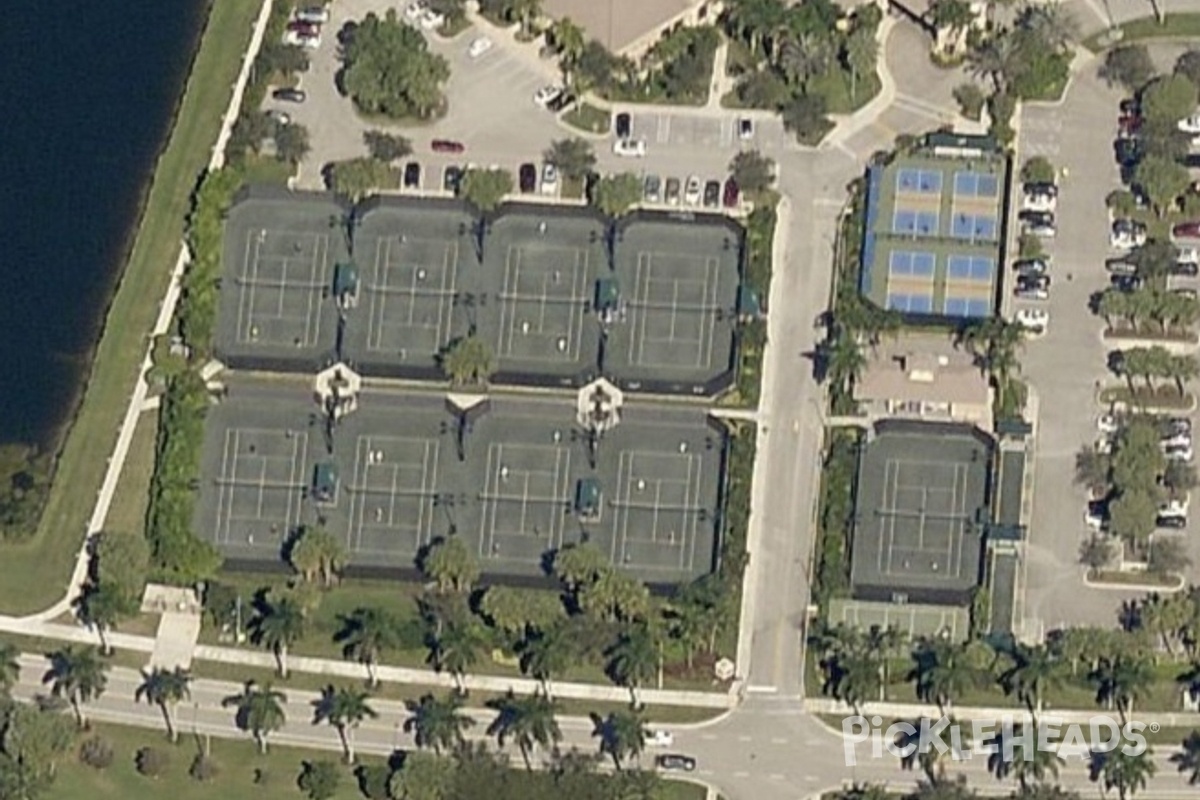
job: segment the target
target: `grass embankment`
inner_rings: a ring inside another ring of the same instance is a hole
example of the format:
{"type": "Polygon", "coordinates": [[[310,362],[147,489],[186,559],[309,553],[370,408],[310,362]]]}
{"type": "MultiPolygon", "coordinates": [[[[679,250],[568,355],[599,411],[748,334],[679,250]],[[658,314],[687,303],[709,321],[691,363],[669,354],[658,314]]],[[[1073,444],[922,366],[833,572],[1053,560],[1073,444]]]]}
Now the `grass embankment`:
{"type": "MultiPolygon", "coordinates": [[[[85,766],[69,753],[60,760],[52,792],[54,797],[126,800],[137,797],[169,797],[173,800],[222,800],[252,796],[257,800],[297,800],[305,795],[297,788],[296,781],[304,761],[320,760],[338,762],[338,753],[272,745],[267,755],[259,755],[250,740],[211,738],[210,754],[218,769],[216,778],[202,783],[191,778],[187,772],[194,757],[202,750],[203,742],[186,731],[182,734],[178,745],[173,746],[157,731],[96,723],[93,731],[113,746],[114,758],[112,765],[102,771],[85,766]],[[144,746],[151,746],[169,755],[169,765],[159,777],[152,779],[139,774],[134,765],[135,753],[144,746]]],[[[662,800],[702,800],[706,795],[706,789],[699,784],[670,780],[664,782],[662,800]]],[[[364,797],[350,767],[338,765],[343,772],[337,791],[329,800],[360,800],[364,797]]],[[[359,763],[382,766],[384,759],[364,755],[359,763]]]]}
{"type": "Polygon", "coordinates": [[[11,614],[27,614],[49,607],[60,597],[81,542],[123,416],[137,378],[149,332],[158,313],[158,304],[147,299],[163,297],[179,251],[184,221],[198,174],[205,168],[251,35],[252,23],[261,6],[258,0],[225,0],[213,3],[168,142],[158,162],[130,254],[109,309],[82,400],[59,458],[50,494],[36,535],[27,543],[3,548],[0,587],[0,611],[11,614]]]}
{"type": "Polygon", "coordinates": [[[139,418],[111,504],[105,526],[106,530],[118,533],[143,536],[151,481],[155,465],[155,450],[158,421],[158,411],[144,412],[139,418]]]}
{"type": "Polygon", "coordinates": [[[1083,42],[1083,46],[1095,53],[1099,53],[1112,46],[1119,44],[1151,39],[1190,39],[1200,37],[1200,13],[1167,13],[1164,18],[1164,23],[1160,25],[1154,17],[1145,17],[1117,26],[1123,34],[1118,38],[1113,37],[1111,31],[1106,30],[1089,37],[1083,42]]]}
{"type": "Polygon", "coordinates": [[[578,106],[563,114],[562,121],[572,127],[587,133],[596,134],[607,134],[610,128],[611,118],[610,112],[582,102],[578,106]]]}

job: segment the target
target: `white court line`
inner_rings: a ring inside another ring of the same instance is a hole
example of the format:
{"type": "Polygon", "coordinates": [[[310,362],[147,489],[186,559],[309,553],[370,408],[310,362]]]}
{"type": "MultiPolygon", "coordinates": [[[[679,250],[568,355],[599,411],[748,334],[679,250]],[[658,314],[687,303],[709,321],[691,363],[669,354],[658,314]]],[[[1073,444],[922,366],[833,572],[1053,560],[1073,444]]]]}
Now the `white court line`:
{"type": "MultiPolygon", "coordinates": [[[[643,309],[632,315],[631,336],[629,347],[629,359],[630,363],[642,365],[643,361],[645,342],[646,313],[643,309]],[[637,347],[637,357],[633,354],[637,347]]],[[[643,275],[652,265],[650,252],[639,251],[636,266],[634,299],[643,299],[648,291],[648,277],[647,280],[647,287],[643,290],[643,275]]]]}
{"type": "MultiPolygon", "coordinates": [[[[570,463],[571,453],[569,449],[556,447],[555,474],[556,482],[560,489],[559,494],[562,498],[570,499],[570,463]]],[[[555,549],[562,546],[566,516],[562,514],[556,514],[552,512],[550,525],[551,529],[547,543],[549,549],[555,549]]]]}
{"type": "Polygon", "coordinates": [[[495,544],[495,538],[496,534],[494,521],[496,508],[498,504],[499,488],[499,470],[495,468],[494,463],[496,459],[496,448],[503,446],[491,442],[488,447],[486,470],[486,482],[491,485],[490,497],[484,498],[482,512],[480,516],[480,557],[490,557],[496,551],[495,544]]]}
{"type": "Polygon", "coordinates": [[[453,326],[453,308],[455,296],[457,292],[457,279],[458,245],[457,241],[451,241],[444,245],[442,284],[443,295],[438,307],[438,319],[436,333],[438,345],[449,341],[453,326]],[[447,279],[450,283],[447,289],[447,279]]]}
{"type": "Polygon", "coordinates": [[[356,439],[354,477],[354,486],[361,489],[351,494],[351,529],[348,533],[348,539],[353,539],[349,548],[351,552],[362,552],[362,537],[364,522],[365,505],[367,501],[367,493],[361,490],[365,485],[367,462],[362,453],[364,442],[366,443],[368,455],[371,451],[370,437],[360,436],[356,439]],[[364,479],[360,481],[360,473],[364,479]]]}
{"type": "Polygon", "coordinates": [[[612,544],[610,550],[610,562],[614,564],[624,564],[623,556],[626,548],[628,536],[629,499],[631,480],[629,458],[631,454],[627,452],[620,452],[618,468],[617,493],[617,512],[614,516],[612,544]],[[619,541],[622,558],[617,558],[618,543],[619,541]],[[618,518],[621,523],[618,527],[618,518]]]}
{"type": "MultiPolygon", "coordinates": [[[[294,483],[303,487],[307,478],[305,474],[308,461],[308,435],[306,431],[295,431],[293,435],[293,458],[292,475],[294,483]]],[[[288,525],[290,530],[293,519],[297,525],[301,520],[303,491],[294,491],[289,495],[288,504],[288,525]]]]}
{"type": "Polygon", "coordinates": [[[696,368],[709,368],[712,363],[712,352],[715,338],[716,318],[716,311],[718,307],[718,292],[720,284],[720,263],[718,259],[711,257],[705,259],[705,288],[709,308],[714,310],[702,312],[700,327],[696,368]]]}
{"type": "MultiPolygon", "coordinates": [[[[515,304],[509,302],[506,296],[500,303],[500,316],[499,327],[500,339],[499,346],[500,356],[512,356],[512,344],[515,322],[515,304]],[[506,316],[508,319],[506,326],[505,322],[506,316]]],[[[515,252],[519,262],[519,252],[513,245],[509,245],[505,259],[505,268],[502,285],[507,296],[510,289],[512,278],[513,258],[515,252]]]]}
{"type": "Polygon", "coordinates": [[[433,513],[433,501],[430,497],[432,489],[436,482],[438,466],[440,457],[440,443],[435,440],[425,439],[425,451],[422,462],[423,469],[421,484],[422,497],[419,504],[417,528],[417,539],[416,543],[418,548],[432,541],[433,513]],[[432,464],[430,464],[430,453],[432,449],[432,464]]]}
{"type": "MultiPolygon", "coordinates": [[[[219,485],[217,531],[217,541],[226,544],[230,542],[231,535],[230,530],[232,519],[232,483],[221,481],[219,485]]],[[[222,454],[221,474],[222,478],[230,473],[230,451],[231,437],[236,434],[236,430],[226,429],[222,454]]],[[[236,473],[236,463],[234,463],[232,472],[236,473]]],[[[234,452],[236,455],[236,443],[234,443],[234,452]]]]}
{"type": "Polygon", "coordinates": [[[251,341],[250,331],[254,328],[254,295],[257,282],[260,249],[263,241],[257,234],[247,231],[247,244],[245,258],[243,265],[243,282],[239,289],[238,340],[241,344],[251,341]],[[253,257],[250,256],[253,248],[253,257]],[[249,269],[253,271],[248,274],[249,269]]]}

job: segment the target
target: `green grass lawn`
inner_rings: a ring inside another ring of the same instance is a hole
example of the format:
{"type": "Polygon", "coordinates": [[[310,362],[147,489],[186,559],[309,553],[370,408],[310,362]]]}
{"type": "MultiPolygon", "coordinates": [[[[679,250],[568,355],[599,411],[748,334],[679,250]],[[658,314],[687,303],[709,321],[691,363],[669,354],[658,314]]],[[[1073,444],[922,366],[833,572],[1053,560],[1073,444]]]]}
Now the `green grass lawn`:
{"type": "Polygon", "coordinates": [[[281,161],[273,157],[259,156],[253,154],[246,158],[242,171],[246,184],[258,183],[283,186],[287,185],[289,179],[293,176],[294,168],[290,163],[281,161]]]}
{"type": "Polygon", "coordinates": [[[224,0],[213,5],[169,141],[159,160],[131,252],[109,310],[81,404],[70,427],[38,531],[29,542],[5,547],[0,552],[0,611],[21,616],[46,608],[60,597],[82,539],[129,397],[132,393],[151,327],[178,253],[185,218],[197,177],[206,165],[261,3],[256,0],[224,0]]]}
{"type": "Polygon", "coordinates": [[[1090,37],[1083,42],[1084,46],[1094,52],[1101,52],[1111,46],[1122,43],[1157,38],[1167,38],[1188,39],[1200,37],[1200,13],[1187,13],[1175,14],[1167,13],[1164,24],[1160,25],[1153,16],[1141,18],[1119,26],[1124,35],[1119,39],[1110,39],[1108,31],[1103,31],[1090,37]]]}
{"type": "Polygon", "coordinates": [[[562,118],[565,123],[577,129],[594,134],[607,134],[610,128],[611,116],[609,112],[586,103],[581,103],[576,107],[565,113],[562,118]]]}
{"type": "Polygon", "coordinates": [[[146,515],[149,500],[150,485],[154,469],[158,414],[157,410],[143,413],[139,418],[110,507],[105,526],[107,531],[144,536],[146,515]]]}
{"type": "MultiPolygon", "coordinates": [[[[222,800],[252,797],[256,800],[297,800],[304,796],[295,786],[303,760],[316,759],[338,761],[338,753],[272,746],[266,756],[260,756],[251,740],[212,738],[211,754],[219,769],[217,777],[208,783],[200,783],[188,776],[188,768],[201,746],[191,735],[182,734],[178,745],[172,746],[160,731],[95,723],[93,731],[108,740],[114,751],[114,762],[107,770],[99,771],[83,764],[71,753],[62,758],[50,797],[128,800],[135,798],[166,797],[175,800],[222,800]],[[137,750],[145,746],[153,746],[169,754],[170,762],[165,774],[156,779],[147,778],[136,771],[133,761],[137,750]],[[268,777],[264,783],[255,783],[255,770],[265,770],[268,777]]],[[[344,772],[339,791],[332,800],[362,800],[350,768],[343,767],[344,772]]],[[[382,759],[364,757],[363,763],[382,763],[382,759]]]]}
{"type": "Polygon", "coordinates": [[[824,96],[827,106],[827,114],[849,114],[862,107],[879,93],[881,86],[878,76],[874,73],[859,78],[851,93],[851,80],[848,72],[839,69],[827,71],[822,75],[813,79],[807,93],[824,96]]]}

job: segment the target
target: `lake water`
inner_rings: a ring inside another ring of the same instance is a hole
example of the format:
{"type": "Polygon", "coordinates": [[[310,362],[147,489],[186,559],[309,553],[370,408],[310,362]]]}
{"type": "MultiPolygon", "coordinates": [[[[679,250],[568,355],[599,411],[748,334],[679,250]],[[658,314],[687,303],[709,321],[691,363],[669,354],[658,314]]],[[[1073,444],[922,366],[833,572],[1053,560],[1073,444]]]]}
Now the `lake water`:
{"type": "Polygon", "coordinates": [[[207,7],[207,0],[133,0],[125,3],[39,2],[19,2],[5,16],[5,44],[0,50],[0,265],[4,279],[0,302],[0,442],[48,443],[71,409],[84,380],[109,297],[124,260],[141,197],[169,128],[207,7]]]}

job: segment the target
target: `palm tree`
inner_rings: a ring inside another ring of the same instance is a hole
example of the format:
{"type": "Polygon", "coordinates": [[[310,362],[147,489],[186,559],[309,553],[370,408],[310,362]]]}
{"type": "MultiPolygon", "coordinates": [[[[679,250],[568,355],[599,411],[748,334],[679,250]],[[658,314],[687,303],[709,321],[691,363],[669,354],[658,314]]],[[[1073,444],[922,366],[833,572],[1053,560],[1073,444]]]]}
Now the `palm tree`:
{"type": "Polygon", "coordinates": [[[1149,664],[1139,658],[1118,655],[1114,658],[1102,660],[1099,667],[1092,672],[1092,679],[1098,684],[1098,698],[1115,705],[1124,724],[1128,716],[1132,713],[1135,700],[1139,699],[1154,679],[1149,664]]]}
{"type": "Polygon", "coordinates": [[[596,157],[591,144],[585,140],[577,137],[553,141],[548,149],[543,153],[544,160],[555,167],[564,177],[573,180],[583,180],[596,166],[596,157]]]}
{"type": "Polygon", "coordinates": [[[511,690],[505,697],[489,702],[489,706],[498,712],[497,716],[488,728],[487,733],[496,737],[498,746],[503,748],[509,739],[515,740],[528,770],[532,771],[530,752],[536,744],[549,752],[563,737],[555,716],[558,706],[543,694],[517,698],[511,690]]]}
{"type": "Polygon", "coordinates": [[[583,29],[569,18],[565,17],[554,22],[549,31],[549,36],[558,52],[560,60],[560,67],[564,75],[564,82],[570,83],[569,77],[586,45],[586,35],[583,29]]]}
{"type": "Polygon", "coordinates": [[[192,678],[188,671],[180,667],[170,670],[156,667],[148,672],[142,672],[143,682],[135,691],[135,700],[143,700],[159,706],[163,716],[169,739],[173,742],[178,741],[178,732],[174,722],[174,709],[177,704],[190,696],[190,683],[192,678]]]}
{"type": "MultiPolygon", "coordinates": [[[[1012,747],[1012,759],[1009,770],[1016,779],[1023,790],[1028,790],[1031,785],[1044,783],[1048,775],[1057,780],[1060,767],[1066,762],[1054,750],[1039,748],[1037,741],[1015,741],[1012,747]]],[[[1037,732],[1031,732],[1028,738],[1036,738],[1037,732]]]]}
{"type": "Polygon", "coordinates": [[[1103,753],[1096,753],[1094,757],[1098,757],[1101,762],[1098,772],[1102,779],[1106,790],[1117,789],[1119,800],[1125,800],[1146,786],[1147,782],[1157,772],[1157,766],[1152,757],[1152,748],[1148,748],[1136,755],[1126,752],[1126,747],[1133,747],[1132,743],[1125,739],[1121,745],[1103,753]]]}
{"type": "Polygon", "coordinates": [[[251,733],[261,753],[266,754],[268,736],[283,726],[286,720],[284,705],[288,700],[283,692],[273,689],[269,683],[260,687],[253,681],[248,681],[240,694],[227,697],[222,700],[222,707],[235,707],[235,723],[240,730],[251,733]]]}
{"type": "Polygon", "coordinates": [[[823,359],[824,373],[830,382],[839,385],[856,382],[867,365],[867,359],[857,338],[849,329],[837,327],[829,338],[822,342],[819,351],[819,356],[823,359]]]}
{"type": "Polygon", "coordinates": [[[20,651],[17,646],[9,642],[0,642],[0,691],[7,695],[20,678],[20,665],[19,661],[20,651]]]}
{"type": "Polygon", "coordinates": [[[951,705],[954,699],[976,683],[978,676],[973,666],[968,663],[965,646],[939,641],[931,645],[927,644],[919,654],[918,688],[924,697],[933,698],[942,712],[951,705]]]}
{"type": "Polygon", "coordinates": [[[43,678],[43,683],[50,683],[53,696],[67,699],[75,712],[77,722],[80,728],[86,727],[86,720],[82,712],[82,705],[101,696],[107,686],[107,672],[110,666],[100,655],[99,651],[93,646],[68,646],[49,654],[50,668],[43,678]]]}
{"type": "Polygon", "coordinates": [[[464,693],[463,677],[474,666],[486,644],[482,627],[472,620],[450,622],[445,625],[441,633],[434,638],[430,654],[430,658],[436,670],[450,673],[454,680],[458,693],[464,693]]]}
{"type": "Polygon", "coordinates": [[[386,651],[397,646],[399,639],[399,627],[394,617],[382,608],[371,608],[359,608],[343,619],[343,628],[334,638],[343,645],[343,657],[357,661],[366,667],[369,685],[376,687],[379,683],[375,667],[381,655],[386,651]]]}
{"type": "Polygon", "coordinates": [[[525,641],[520,649],[520,664],[523,671],[541,682],[542,691],[548,697],[552,697],[551,680],[564,673],[575,662],[572,642],[567,638],[561,628],[554,627],[549,630],[539,632],[525,641]]]}
{"type": "Polygon", "coordinates": [[[138,609],[137,600],[121,587],[115,584],[106,582],[98,585],[88,585],[75,601],[76,614],[80,622],[95,629],[100,641],[101,651],[105,656],[111,654],[112,649],[105,634],[114,628],[121,618],[136,613],[138,609]]]}
{"type": "Polygon", "coordinates": [[[648,732],[640,711],[633,707],[628,710],[611,711],[604,719],[593,714],[594,731],[592,735],[600,737],[600,751],[612,758],[615,767],[619,772],[622,768],[622,763],[629,758],[639,758],[645,748],[648,732]]]}
{"type": "Polygon", "coordinates": [[[279,677],[288,678],[288,664],[287,659],[289,648],[304,635],[307,625],[305,611],[297,601],[286,596],[270,602],[252,624],[252,641],[259,645],[270,649],[275,655],[279,677]]]}
{"type": "Polygon", "coordinates": [[[633,706],[639,706],[637,690],[656,676],[660,658],[659,650],[648,627],[644,625],[636,625],[626,629],[609,652],[610,659],[608,669],[611,675],[618,684],[629,689],[633,706]]]}
{"type": "Polygon", "coordinates": [[[1084,445],[1077,453],[1075,457],[1075,482],[1091,489],[1106,489],[1110,482],[1112,460],[1110,456],[1099,452],[1094,445],[1084,445]]]}
{"type": "Polygon", "coordinates": [[[323,689],[320,698],[314,701],[314,713],[313,724],[328,723],[336,729],[341,743],[346,763],[351,764],[355,762],[352,733],[364,719],[375,719],[379,714],[368,704],[369,696],[365,691],[349,687],[336,687],[329,685],[323,689]]]}
{"type": "Polygon", "coordinates": [[[1019,697],[1027,706],[1035,718],[1041,712],[1043,692],[1061,682],[1060,662],[1043,646],[1021,648],[1016,652],[1017,663],[1008,677],[1008,681],[1019,697]]]}
{"type": "Polygon", "coordinates": [[[1200,783],[1200,730],[1193,730],[1182,743],[1181,750],[1171,756],[1170,761],[1176,764],[1180,773],[1189,772],[1189,782],[1192,786],[1200,783]]]}
{"type": "Polygon", "coordinates": [[[464,735],[474,724],[474,720],[460,711],[465,700],[461,694],[453,692],[440,699],[432,694],[423,695],[419,701],[406,701],[405,705],[410,714],[404,723],[404,731],[413,735],[415,743],[420,748],[431,747],[439,756],[444,749],[459,747],[465,740],[464,735]]]}

